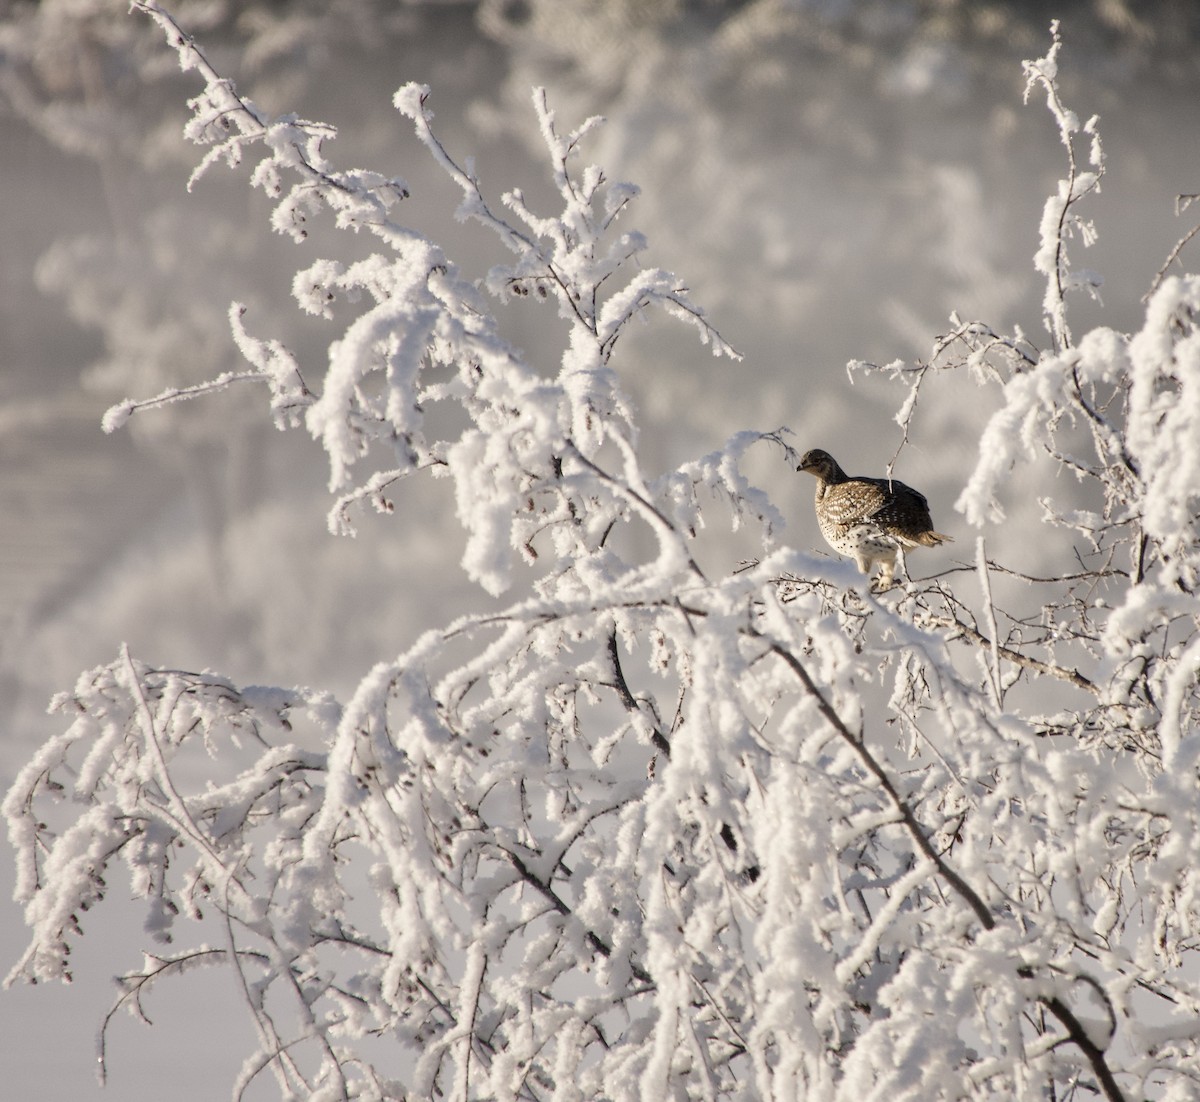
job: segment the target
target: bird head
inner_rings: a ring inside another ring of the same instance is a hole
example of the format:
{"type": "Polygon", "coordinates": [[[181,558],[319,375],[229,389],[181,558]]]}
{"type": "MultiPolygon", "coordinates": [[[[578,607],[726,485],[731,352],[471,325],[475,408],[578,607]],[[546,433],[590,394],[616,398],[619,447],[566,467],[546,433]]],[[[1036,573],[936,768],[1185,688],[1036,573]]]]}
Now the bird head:
{"type": "Polygon", "coordinates": [[[806,452],[795,470],[812,474],[823,481],[831,480],[839,472],[839,466],[830,454],[820,449],[813,449],[806,452]]]}

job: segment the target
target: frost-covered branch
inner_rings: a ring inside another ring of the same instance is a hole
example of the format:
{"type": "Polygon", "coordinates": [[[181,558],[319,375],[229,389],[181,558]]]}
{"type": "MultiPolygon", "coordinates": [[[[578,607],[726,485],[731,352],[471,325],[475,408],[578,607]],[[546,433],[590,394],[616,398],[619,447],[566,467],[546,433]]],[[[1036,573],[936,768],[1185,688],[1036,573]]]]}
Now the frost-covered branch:
{"type": "MultiPolygon", "coordinates": [[[[1147,292],[1142,301],[1147,302],[1161,285],[1171,267],[1178,259],[1182,251],[1186,246],[1200,231],[1200,222],[1180,238],[1171,250],[1163,264],[1156,273],[1147,292]]],[[[1176,195],[1175,212],[1177,216],[1185,210],[1200,197],[1194,194],[1176,195]]]]}
{"type": "Polygon", "coordinates": [[[1073,209],[1080,200],[1099,189],[1104,170],[1104,156],[1097,127],[1099,116],[1093,116],[1081,127],[1077,116],[1061,100],[1057,81],[1058,55],[1062,45],[1058,21],[1051,23],[1052,46],[1043,58],[1025,62],[1026,84],[1025,95],[1026,103],[1035,86],[1039,86],[1046,92],[1047,104],[1057,123],[1068,161],[1068,174],[1045,204],[1040,230],[1040,247],[1034,258],[1035,269],[1046,277],[1047,285],[1043,306],[1046,327],[1053,338],[1055,350],[1060,352],[1070,347],[1073,342],[1067,320],[1066,293],[1082,287],[1095,297],[1101,281],[1095,273],[1072,270],[1067,253],[1067,239],[1077,233],[1085,247],[1092,244],[1097,234],[1092,222],[1080,218],[1073,209]],[[1076,137],[1082,133],[1090,139],[1088,158],[1091,169],[1086,171],[1079,168],[1074,145],[1076,137]]]}

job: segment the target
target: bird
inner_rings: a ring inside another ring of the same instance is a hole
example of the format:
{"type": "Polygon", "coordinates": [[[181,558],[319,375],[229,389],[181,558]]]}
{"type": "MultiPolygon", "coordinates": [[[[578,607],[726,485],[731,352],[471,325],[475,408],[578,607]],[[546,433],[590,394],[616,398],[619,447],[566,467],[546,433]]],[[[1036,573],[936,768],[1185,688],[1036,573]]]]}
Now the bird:
{"type": "Polygon", "coordinates": [[[917,546],[933,547],[952,540],[951,536],[934,531],[926,496],[896,479],[846,475],[835,459],[825,450],[813,449],[803,455],[796,470],[816,477],[815,512],[822,535],[834,551],[854,558],[860,570],[869,576],[879,566],[879,576],[869,585],[873,592],[881,592],[891,587],[899,552],[917,546]]]}

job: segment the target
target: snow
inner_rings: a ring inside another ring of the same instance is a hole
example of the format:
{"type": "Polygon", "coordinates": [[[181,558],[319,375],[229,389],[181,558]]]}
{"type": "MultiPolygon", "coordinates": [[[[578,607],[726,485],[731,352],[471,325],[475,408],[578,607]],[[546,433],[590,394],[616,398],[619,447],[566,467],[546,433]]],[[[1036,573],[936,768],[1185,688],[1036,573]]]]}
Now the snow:
{"type": "MultiPolygon", "coordinates": [[[[138,661],[127,646],[55,702],[64,726],[18,775],[4,804],[30,940],[9,981],[70,978],[69,956],[120,855],[158,951],[122,979],[123,1003],[159,978],[219,958],[230,966],[257,1044],[236,1085],[269,1071],[283,1097],[846,1098],[1021,1097],[1119,1082],[1139,1091],[1166,1044],[1181,1080],[1200,1069],[1196,1024],[1145,1025],[1130,992],[1195,1009],[1197,716],[1197,382],[1193,278],[1164,280],[1133,337],[1102,327],[1073,338],[1065,293],[1078,282],[1062,248],[1069,233],[1091,234],[1073,206],[1096,190],[1102,154],[1090,121],[1092,172],[1078,172],[1071,143],[1081,129],[1056,92],[1059,38],[1027,74],[1045,89],[1069,158],[1069,175],[1046,206],[1036,270],[1046,277],[1051,351],[959,321],[921,393],[961,368],[995,403],[958,508],[978,530],[974,559],[874,594],[854,566],[780,546],[785,514],[749,472],[761,455],[794,459],[784,431],[741,431],[652,472],[627,388],[632,325],[654,311],[687,323],[715,353],[736,357],[677,275],[644,262],[648,239],[628,226],[637,192],[580,158],[603,134],[596,116],[563,135],[546,91],[534,90],[534,115],[559,210],[539,215],[516,189],[495,205],[470,160],[454,158],[433,129],[427,86],[406,84],[393,101],[462,198],[457,212],[514,254],[478,287],[439,245],[397,218],[398,177],[338,167],[324,152],[333,128],[289,115],[269,118],[236,92],[165,14],[147,7],[206,85],[187,133],[210,146],[200,165],[259,158],[250,180],[272,197],[274,227],[308,242],[312,226],[367,232],[343,260],[305,258],[292,295],[322,325],[323,363],[307,385],[283,341],[250,336],[238,302],[228,312],[235,345],[252,369],[115,406],[106,423],[247,379],[265,383],[280,428],[300,422],[327,455],[336,515],[430,469],[449,477],[475,611],[421,632],[397,624],[395,657],[376,663],[342,704],[326,691],[275,688],[138,661]],[[1028,576],[989,557],[1017,463],[1067,472],[1043,497],[1048,516],[1077,540],[1047,579],[1028,576]],[[501,312],[530,290],[552,302],[564,338],[558,363],[535,362],[505,338],[501,312]],[[736,530],[759,557],[734,570],[708,561],[703,537],[716,528],[736,530]],[[213,944],[175,943],[192,921],[216,931],[213,944]]],[[[900,410],[905,439],[920,428],[916,383],[900,410]]]]}

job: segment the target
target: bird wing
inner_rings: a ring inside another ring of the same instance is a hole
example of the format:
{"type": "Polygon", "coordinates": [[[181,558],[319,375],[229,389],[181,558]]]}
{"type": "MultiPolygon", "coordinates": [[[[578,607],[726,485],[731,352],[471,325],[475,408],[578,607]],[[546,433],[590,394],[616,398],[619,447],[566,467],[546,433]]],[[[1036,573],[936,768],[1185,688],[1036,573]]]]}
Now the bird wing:
{"type": "Polygon", "coordinates": [[[822,502],[822,509],[830,523],[836,525],[852,525],[870,519],[887,505],[888,496],[878,479],[854,478],[829,487],[822,502]]]}
{"type": "Polygon", "coordinates": [[[932,530],[932,521],[927,500],[920,492],[897,480],[870,479],[879,491],[878,505],[871,513],[868,518],[906,538],[914,538],[932,530]]]}

